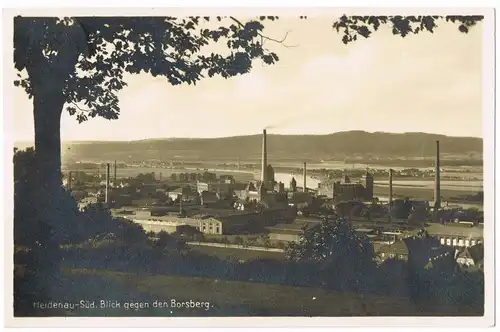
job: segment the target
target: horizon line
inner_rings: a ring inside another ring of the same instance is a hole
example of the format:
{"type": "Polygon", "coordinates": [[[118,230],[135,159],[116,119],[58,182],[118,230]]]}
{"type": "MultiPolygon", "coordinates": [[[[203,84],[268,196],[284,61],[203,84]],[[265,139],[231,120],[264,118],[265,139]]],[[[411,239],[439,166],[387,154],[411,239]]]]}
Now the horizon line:
{"type": "MultiPolygon", "coordinates": [[[[200,136],[192,137],[188,136],[180,137],[167,136],[161,137],[139,138],[131,140],[109,140],[105,139],[91,140],[65,140],[61,139],[61,143],[71,143],[102,142],[135,142],[151,140],[183,140],[206,139],[218,139],[242,137],[258,136],[262,135],[262,131],[258,133],[226,136],[206,137],[200,136]]],[[[354,132],[372,134],[392,134],[396,135],[413,134],[433,135],[454,138],[470,138],[483,139],[483,137],[471,136],[457,136],[428,132],[394,132],[376,131],[372,132],[363,130],[348,130],[329,133],[321,134],[302,133],[290,134],[269,133],[270,129],[268,128],[264,128],[268,136],[327,136],[342,133],[350,133],[354,132]]],[[[25,143],[31,141],[25,140],[18,140],[13,143],[25,143]]]]}

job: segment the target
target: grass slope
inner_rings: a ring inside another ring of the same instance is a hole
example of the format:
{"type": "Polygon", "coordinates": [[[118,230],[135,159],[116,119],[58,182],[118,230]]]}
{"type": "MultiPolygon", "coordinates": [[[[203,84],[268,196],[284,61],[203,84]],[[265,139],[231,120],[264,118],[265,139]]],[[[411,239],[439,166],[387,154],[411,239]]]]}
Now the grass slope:
{"type": "Polygon", "coordinates": [[[234,248],[228,248],[205,246],[199,246],[193,245],[189,247],[191,251],[198,252],[202,254],[213,256],[223,260],[235,259],[238,260],[243,260],[247,261],[253,259],[264,259],[285,260],[285,254],[280,252],[271,252],[261,251],[249,250],[234,248]]]}
{"type": "Polygon", "coordinates": [[[365,295],[363,299],[352,293],[331,292],[320,289],[304,287],[295,287],[246,282],[227,281],[205,278],[156,275],[141,275],[104,270],[66,269],[64,279],[59,289],[60,295],[64,294],[66,301],[78,301],[86,297],[89,301],[114,300],[122,303],[121,309],[79,309],[70,313],[75,316],[366,316],[388,316],[415,315],[414,309],[407,298],[387,297],[365,295]],[[170,303],[173,298],[178,302],[191,301],[210,302],[210,310],[185,308],[152,308],[154,301],[170,303]],[[126,310],[123,306],[124,302],[141,303],[149,303],[149,308],[134,310],[126,310]]]}

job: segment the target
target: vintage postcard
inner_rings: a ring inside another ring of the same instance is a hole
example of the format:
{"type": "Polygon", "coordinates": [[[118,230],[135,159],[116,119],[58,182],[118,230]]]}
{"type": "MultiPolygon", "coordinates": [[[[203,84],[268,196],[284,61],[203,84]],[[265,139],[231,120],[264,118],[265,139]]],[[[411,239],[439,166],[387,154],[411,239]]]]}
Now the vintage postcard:
{"type": "Polygon", "coordinates": [[[386,9],[366,8],[224,9],[166,8],[144,9],[85,9],[5,10],[3,14],[5,187],[6,313],[8,326],[365,326],[490,326],[494,324],[494,35],[494,9],[386,9]]]}

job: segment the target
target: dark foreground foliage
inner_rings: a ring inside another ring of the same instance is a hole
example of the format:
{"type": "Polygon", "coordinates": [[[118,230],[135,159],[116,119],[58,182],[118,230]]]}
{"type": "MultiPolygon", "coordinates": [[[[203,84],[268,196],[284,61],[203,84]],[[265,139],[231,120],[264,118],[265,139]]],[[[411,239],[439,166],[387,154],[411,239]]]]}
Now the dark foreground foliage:
{"type": "Polygon", "coordinates": [[[330,291],[352,292],[361,298],[368,295],[378,295],[392,297],[409,297],[420,311],[431,315],[435,314],[482,315],[484,298],[484,276],[481,272],[469,273],[458,271],[444,272],[432,269],[419,271],[418,274],[412,275],[406,262],[397,260],[387,260],[370,274],[360,275],[356,278],[338,273],[332,274],[325,266],[312,262],[279,261],[268,259],[256,259],[245,262],[234,260],[224,260],[194,252],[169,252],[150,247],[135,247],[124,243],[103,246],[91,249],[85,248],[76,248],[66,249],[64,266],[71,269],[78,268],[118,271],[143,275],[163,275],[211,278],[217,280],[240,281],[299,287],[321,288],[330,291]]]}
{"type": "Polygon", "coordinates": [[[79,243],[101,237],[111,237],[129,243],[144,242],[147,238],[143,228],[125,219],[112,218],[110,213],[99,206],[95,206],[82,213],[78,209],[76,202],[67,191],[60,187],[58,195],[60,200],[58,209],[51,214],[54,224],[60,225],[57,232],[43,220],[37,212],[35,207],[43,192],[39,187],[39,180],[34,149],[29,149],[25,151],[16,151],[14,157],[14,263],[15,267],[14,290],[14,311],[15,315],[25,316],[34,314],[33,300],[43,301],[51,298],[51,288],[59,283],[62,256],[61,245],[72,243],[79,243]]]}

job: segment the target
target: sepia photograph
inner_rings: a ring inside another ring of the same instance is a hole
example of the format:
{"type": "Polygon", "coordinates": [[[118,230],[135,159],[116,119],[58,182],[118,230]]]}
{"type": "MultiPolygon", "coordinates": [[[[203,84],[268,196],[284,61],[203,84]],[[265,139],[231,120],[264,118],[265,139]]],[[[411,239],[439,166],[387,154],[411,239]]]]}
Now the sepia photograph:
{"type": "Polygon", "coordinates": [[[494,325],[494,266],[494,9],[306,8],[289,9],[197,9],[193,8],[119,9],[11,9],[3,11],[4,97],[4,146],[8,153],[4,169],[6,272],[6,311],[9,325],[54,326],[62,323],[83,327],[91,322],[77,319],[144,318],[121,326],[156,324],[182,324],[247,326],[319,324],[336,325],[349,317],[351,325],[421,324],[494,325]],[[168,318],[155,322],[148,317],[168,318]]]}

